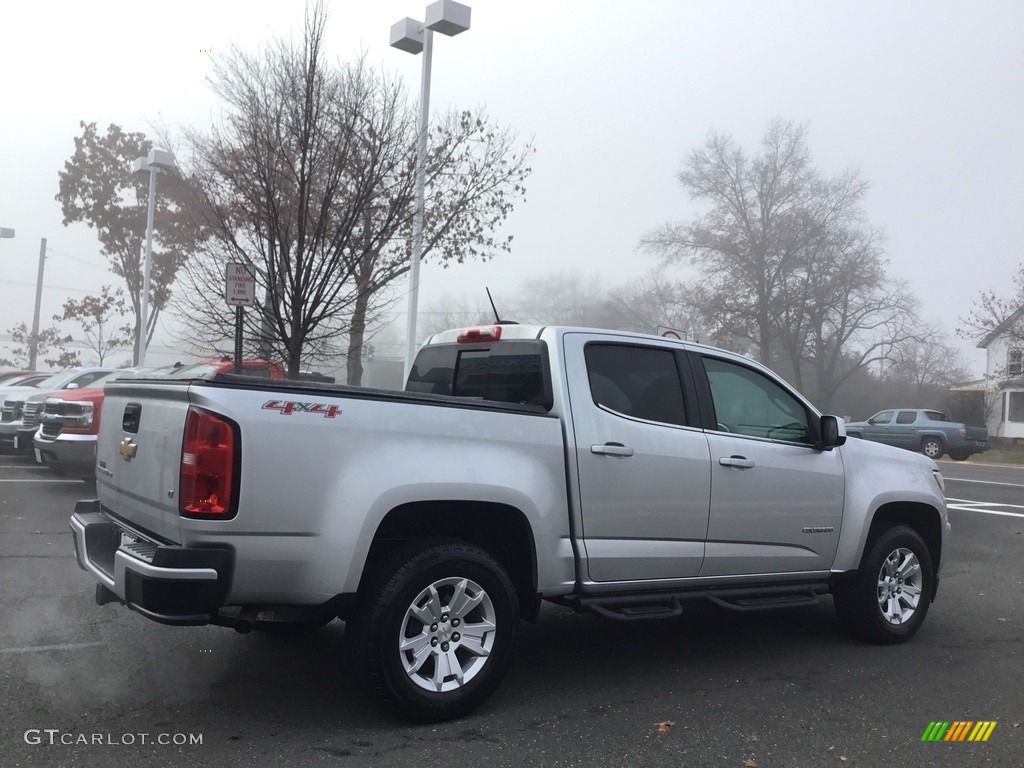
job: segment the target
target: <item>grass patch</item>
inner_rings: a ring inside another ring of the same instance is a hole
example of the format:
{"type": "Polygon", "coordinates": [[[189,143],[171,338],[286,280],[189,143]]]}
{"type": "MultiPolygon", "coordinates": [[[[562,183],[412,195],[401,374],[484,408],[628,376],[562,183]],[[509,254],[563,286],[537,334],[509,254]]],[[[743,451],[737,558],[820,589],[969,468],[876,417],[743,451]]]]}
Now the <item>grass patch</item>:
{"type": "Polygon", "coordinates": [[[968,460],[968,462],[986,463],[999,463],[1024,465],[1024,451],[1018,450],[994,449],[996,450],[989,450],[979,454],[973,454],[968,460]]]}

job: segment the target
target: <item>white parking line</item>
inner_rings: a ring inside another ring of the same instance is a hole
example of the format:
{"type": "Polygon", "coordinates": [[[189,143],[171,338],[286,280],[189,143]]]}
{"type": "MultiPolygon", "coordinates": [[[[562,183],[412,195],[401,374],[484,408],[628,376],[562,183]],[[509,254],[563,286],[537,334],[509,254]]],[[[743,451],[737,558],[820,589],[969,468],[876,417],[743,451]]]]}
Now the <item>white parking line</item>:
{"type": "Polygon", "coordinates": [[[947,498],[947,508],[962,511],[973,512],[1001,516],[1006,516],[1020,518],[1024,518],[1024,511],[1019,512],[1011,511],[1003,511],[1006,509],[1024,510],[1024,505],[1019,505],[1004,503],[992,502],[974,501],[963,499],[947,498]]]}
{"type": "Polygon", "coordinates": [[[943,480],[948,481],[970,483],[1024,488],[1024,484],[1020,484],[972,479],[950,477],[943,475],[943,480]]]}
{"type": "Polygon", "coordinates": [[[0,648],[0,654],[30,653],[37,652],[62,651],[76,650],[81,649],[106,645],[106,643],[100,642],[91,642],[87,643],[75,643],[59,644],[36,646],[29,646],[10,648],[0,648]]]}
{"type": "Polygon", "coordinates": [[[0,464],[0,469],[22,469],[45,470],[50,468],[48,466],[36,464],[29,465],[15,464],[0,464]]]}

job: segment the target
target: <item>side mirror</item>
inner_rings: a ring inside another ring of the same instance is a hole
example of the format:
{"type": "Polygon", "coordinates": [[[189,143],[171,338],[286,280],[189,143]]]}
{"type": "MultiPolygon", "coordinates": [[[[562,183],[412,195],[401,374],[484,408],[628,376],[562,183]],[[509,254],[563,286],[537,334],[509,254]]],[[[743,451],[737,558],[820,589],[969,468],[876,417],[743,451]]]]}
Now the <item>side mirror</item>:
{"type": "Polygon", "coordinates": [[[832,415],[824,415],[820,417],[819,434],[821,437],[821,448],[826,450],[843,445],[847,439],[845,424],[842,418],[832,415]]]}
{"type": "Polygon", "coordinates": [[[70,390],[79,388],[79,384],[73,382],[66,385],[65,389],[70,390]]]}

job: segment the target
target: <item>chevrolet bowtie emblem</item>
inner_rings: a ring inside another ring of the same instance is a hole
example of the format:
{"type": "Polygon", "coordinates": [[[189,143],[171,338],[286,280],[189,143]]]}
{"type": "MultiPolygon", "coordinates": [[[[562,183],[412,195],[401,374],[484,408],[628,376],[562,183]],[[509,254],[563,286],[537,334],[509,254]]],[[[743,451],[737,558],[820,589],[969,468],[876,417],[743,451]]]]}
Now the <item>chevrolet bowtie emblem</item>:
{"type": "Polygon", "coordinates": [[[130,461],[137,454],[138,445],[132,442],[132,438],[126,436],[121,442],[119,449],[119,453],[125,461],[130,461]]]}

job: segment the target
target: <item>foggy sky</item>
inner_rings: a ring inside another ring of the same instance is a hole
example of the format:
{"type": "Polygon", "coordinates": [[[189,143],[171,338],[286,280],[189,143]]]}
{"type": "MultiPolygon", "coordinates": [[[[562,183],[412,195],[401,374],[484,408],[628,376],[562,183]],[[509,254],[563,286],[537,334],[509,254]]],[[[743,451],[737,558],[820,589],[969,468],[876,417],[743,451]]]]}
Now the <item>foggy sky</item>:
{"type": "MultiPolygon", "coordinates": [[[[490,263],[441,269],[426,265],[422,273],[421,309],[445,294],[483,296],[483,285],[510,295],[522,279],[565,269],[598,274],[609,284],[620,283],[654,266],[636,247],[643,234],[666,221],[687,220],[698,211],[674,179],[683,159],[712,129],[728,133],[753,150],[768,120],[776,116],[810,124],[809,141],[817,166],[830,175],[854,167],[872,184],[865,203],[871,225],[884,228],[891,276],[910,280],[926,317],[952,331],[980,289],[1007,291],[1022,256],[1020,227],[1024,198],[1024,2],[740,2],[672,0],[621,2],[475,0],[470,31],[454,38],[435,37],[431,102],[433,112],[478,105],[537,145],[526,197],[504,228],[515,237],[512,252],[490,263]]],[[[79,119],[151,133],[154,124],[206,126],[219,107],[205,83],[212,57],[232,44],[254,48],[274,34],[301,35],[303,1],[218,2],[7,4],[4,9],[4,40],[0,48],[0,226],[16,228],[16,240],[0,240],[0,335],[19,321],[31,324],[40,237],[49,238],[41,325],[46,327],[65,299],[120,283],[107,269],[94,233],[84,225],[63,228],[56,194],[58,173],[73,150],[79,119]]],[[[350,60],[365,50],[370,63],[401,74],[411,94],[418,95],[421,59],[388,47],[389,26],[405,16],[421,17],[426,2],[416,0],[331,1],[327,44],[332,56],[350,60]]]]}

